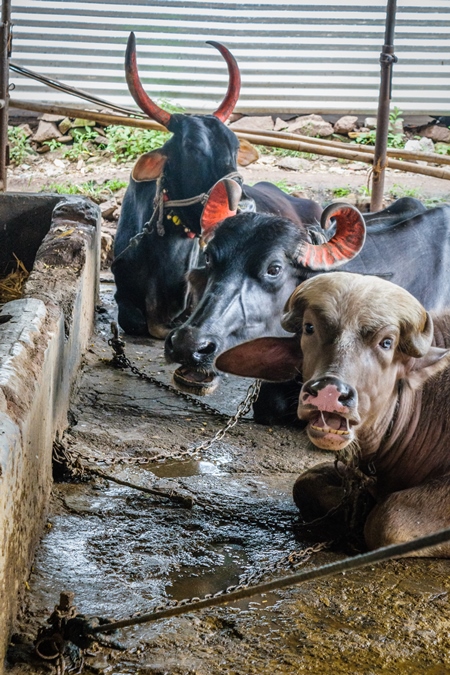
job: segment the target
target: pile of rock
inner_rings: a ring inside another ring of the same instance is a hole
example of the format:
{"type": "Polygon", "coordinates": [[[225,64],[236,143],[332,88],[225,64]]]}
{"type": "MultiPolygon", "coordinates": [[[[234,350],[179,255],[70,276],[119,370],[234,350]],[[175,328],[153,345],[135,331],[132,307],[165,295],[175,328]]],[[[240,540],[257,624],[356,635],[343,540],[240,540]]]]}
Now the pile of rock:
{"type": "MultiPolygon", "coordinates": [[[[356,138],[362,134],[367,133],[376,128],[376,117],[361,118],[354,115],[345,115],[333,122],[328,121],[318,114],[310,114],[287,119],[271,115],[263,116],[236,116],[230,127],[244,130],[259,131],[284,131],[295,134],[318,138],[331,138],[347,142],[356,138]]],[[[391,132],[404,135],[408,140],[417,140],[413,137],[429,139],[432,143],[421,143],[422,152],[433,152],[435,143],[450,144],[450,129],[445,124],[437,123],[434,118],[427,116],[411,117],[405,125],[400,117],[393,121],[391,132]]]]}
{"type": "Polygon", "coordinates": [[[96,135],[92,134],[91,143],[98,146],[106,145],[106,135],[102,126],[94,121],[81,118],[70,118],[63,115],[45,114],[38,119],[38,123],[36,128],[32,128],[29,124],[23,124],[19,125],[26,135],[29,140],[33,150],[40,154],[48,152],[57,144],[69,145],[73,143],[75,134],[74,130],[88,127],[92,128],[96,135]]]}

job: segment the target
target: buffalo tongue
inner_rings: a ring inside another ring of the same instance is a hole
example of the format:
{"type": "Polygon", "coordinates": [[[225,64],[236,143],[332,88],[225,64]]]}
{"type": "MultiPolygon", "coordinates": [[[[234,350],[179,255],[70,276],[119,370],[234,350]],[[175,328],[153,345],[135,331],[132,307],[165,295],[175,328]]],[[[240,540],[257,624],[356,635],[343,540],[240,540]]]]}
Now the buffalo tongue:
{"type": "Polygon", "coordinates": [[[312,419],[311,422],[315,427],[325,428],[336,430],[347,430],[347,420],[343,417],[337,414],[319,411],[319,414],[312,419]]]}

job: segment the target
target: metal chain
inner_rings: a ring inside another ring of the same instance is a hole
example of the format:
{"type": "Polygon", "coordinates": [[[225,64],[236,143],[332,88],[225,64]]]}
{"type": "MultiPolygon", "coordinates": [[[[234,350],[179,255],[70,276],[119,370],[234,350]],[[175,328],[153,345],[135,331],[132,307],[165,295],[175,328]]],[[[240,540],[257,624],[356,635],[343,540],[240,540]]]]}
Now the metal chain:
{"type": "MultiPolygon", "coordinates": [[[[205,600],[222,596],[244,589],[250,588],[258,583],[268,575],[273,575],[278,572],[295,569],[309,561],[312,555],[330,548],[331,542],[322,542],[293,551],[276,561],[266,564],[260,569],[252,569],[244,574],[240,575],[238,584],[229,586],[213,594],[206,594],[200,599],[205,600]]],[[[200,597],[192,597],[179,600],[173,599],[168,600],[159,604],[149,611],[156,612],[182,605],[188,613],[190,609],[190,605],[199,601],[200,597]]]]}
{"type": "MultiPolygon", "coordinates": [[[[261,381],[257,380],[250,385],[244,399],[238,406],[235,414],[229,417],[211,406],[173,387],[142,371],[135,366],[125,354],[125,342],[119,337],[117,324],[113,321],[110,328],[114,336],[107,341],[112,348],[114,353],[111,363],[114,367],[121,369],[130,369],[132,373],[158,387],[166,390],[187,401],[193,405],[200,408],[206,412],[222,419],[227,419],[226,424],[210,439],[185,450],[181,450],[168,456],[164,453],[160,453],[147,459],[146,463],[166,461],[175,461],[196,458],[200,452],[207,450],[217,441],[222,439],[228,431],[234,427],[250,410],[252,405],[259,396],[261,381]]],[[[144,463],[140,458],[128,458],[124,460],[131,464],[135,459],[137,463],[144,463]]]]}
{"type": "Polygon", "coordinates": [[[126,345],[125,341],[120,338],[118,334],[118,328],[116,322],[111,322],[111,330],[114,336],[108,340],[108,345],[112,347],[114,354],[110,362],[115,367],[123,370],[130,369],[132,373],[158,387],[169,391],[178,397],[183,399],[195,406],[200,408],[206,412],[222,419],[229,417],[215,408],[197,399],[186,393],[181,391],[169,384],[165,383],[137,368],[125,354],[124,349],[126,345]]]}

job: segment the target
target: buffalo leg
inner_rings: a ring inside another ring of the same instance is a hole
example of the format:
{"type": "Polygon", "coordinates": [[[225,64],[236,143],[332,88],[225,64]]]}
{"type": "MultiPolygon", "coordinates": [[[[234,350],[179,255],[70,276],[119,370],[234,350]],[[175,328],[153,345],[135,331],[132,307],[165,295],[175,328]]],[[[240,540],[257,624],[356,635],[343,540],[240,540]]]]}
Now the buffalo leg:
{"type": "Polygon", "coordinates": [[[142,310],[126,296],[118,291],[115,296],[115,299],[118,306],[118,323],[124,332],[130,335],[148,335],[148,331],[146,317],[144,311],[142,310]]]}
{"type": "MultiPolygon", "coordinates": [[[[450,476],[432,480],[422,485],[393,493],[388,496],[375,506],[367,520],[364,531],[365,540],[369,549],[373,549],[384,546],[401,543],[426,535],[445,528],[450,528],[450,476]]],[[[410,556],[450,558],[450,542],[409,554],[410,556]]]]}
{"type": "Polygon", "coordinates": [[[352,484],[341,473],[336,470],[334,463],[322,463],[313,467],[299,476],[294,486],[293,496],[303,522],[296,526],[296,535],[315,539],[324,538],[332,540],[339,546],[351,551],[359,550],[364,547],[363,528],[367,515],[374,506],[375,500],[366,488],[357,486],[352,488],[352,484]]]}

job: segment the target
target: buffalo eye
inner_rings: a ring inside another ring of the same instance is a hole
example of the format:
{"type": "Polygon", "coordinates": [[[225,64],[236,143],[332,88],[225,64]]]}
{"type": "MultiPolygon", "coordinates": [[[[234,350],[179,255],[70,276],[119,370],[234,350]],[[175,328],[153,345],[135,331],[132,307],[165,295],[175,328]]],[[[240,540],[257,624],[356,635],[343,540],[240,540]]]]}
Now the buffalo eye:
{"type": "Polygon", "coordinates": [[[384,338],[384,339],[380,341],[379,346],[384,350],[388,350],[392,347],[393,341],[393,339],[391,338],[384,338]]]}
{"type": "Polygon", "coordinates": [[[282,268],[281,264],[276,263],[272,263],[268,266],[267,270],[267,274],[272,277],[275,277],[279,275],[282,269],[282,268]]]}
{"type": "Polygon", "coordinates": [[[304,333],[308,335],[312,335],[314,332],[314,328],[313,324],[309,323],[305,323],[303,327],[304,333]]]}
{"type": "Polygon", "coordinates": [[[211,265],[211,259],[207,251],[205,251],[204,254],[204,259],[206,267],[208,267],[208,269],[211,265]]]}

